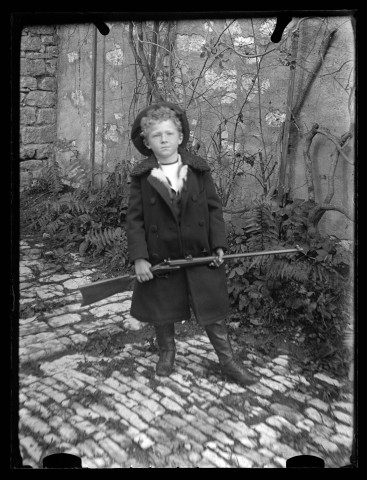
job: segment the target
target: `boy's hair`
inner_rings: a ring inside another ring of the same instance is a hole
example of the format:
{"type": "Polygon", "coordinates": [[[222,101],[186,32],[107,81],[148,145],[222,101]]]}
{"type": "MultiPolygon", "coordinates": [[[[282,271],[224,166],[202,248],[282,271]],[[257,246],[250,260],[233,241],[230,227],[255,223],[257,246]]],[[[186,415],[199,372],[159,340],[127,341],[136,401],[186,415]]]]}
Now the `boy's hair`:
{"type": "Polygon", "coordinates": [[[182,124],[175,111],[167,107],[160,107],[157,109],[153,108],[149,110],[146,115],[141,120],[140,125],[142,130],[140,134],[145,140],[149,134],[149,129],[153,123],[160,122],[168,120],[172,120],[175,125],[180,133],[183,133],[182,124]]]}

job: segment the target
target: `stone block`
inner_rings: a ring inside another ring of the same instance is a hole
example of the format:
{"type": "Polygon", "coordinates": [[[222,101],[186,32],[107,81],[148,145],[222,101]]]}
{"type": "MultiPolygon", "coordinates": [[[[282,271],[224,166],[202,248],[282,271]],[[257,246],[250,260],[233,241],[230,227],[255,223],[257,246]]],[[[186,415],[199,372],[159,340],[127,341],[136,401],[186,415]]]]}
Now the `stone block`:
{"type": "Polygon", "coordinates": [[[28,461],[24,463],[32,463],[35,465],[35,469],[39,467],[34,464],[34,460],[36,462],[40,461],[43,452],[43,448],[41,448],[33,436],[26,436],[22,438],[20,438],[20,446],[26,451],[28,455],[32,457],[33,461],[28,461]]]}
{"type": "Polygon", "coordinates": [[[49,325],[53,327],[59,327],[61,326],[73,324],[78,322],[81,320],[80,315],[76,314],[64,314],[66,315],[62,315],[55,317],[54,317],[48,320],[49,325]]]}
{"type": "Polygon", "coordinates": [[[55,105],[57,101],[57,97],[55,93],[46,91],[34,90],[36,91],[32,91],[27,95],[26,102],[27,105],[40,107],[51,107],[55,105]]]}
{"type": "Polygon", "coordinates": [[[154,445],[154,441],[148,437],[145,433],[142,432],[135,436],[133,440],[144,450],[148,449],[149,448],[154,445]]]}
{"type": "Polygon", "coordinates": [[[55,36],[53,35],[41,35],[41,42],[44,44],[54,44],[55,42],[55,36]]]}
{"type": "Polygon", "coordinates": [[[56,78],[54,77],[45,77],[40,80],[38,84],[38,88],[41,90],[55,91],[57,87],[56,78]]]}
{"type": "Polygon", "coordinates": [[[46,69],[46,65],[44,60],[42,59],[31,59],[23,58],[25,59],[21,59],[20,66],[20,71],[21,75],[30,76],[40,76],[45,74],[47,70],[46,69]]]}
{"type": "Polygon", "coordinates": [[[27,52],[26,57],[26,58],[31,60],[40,59],[45,60],[53,58],[51,56],[51,55],[44,51],[45,47],[43,45],[40,52],[27,52]]]}
{"type": "Polygon", "coordinates": [[[37,115],[37,124],[52,124],[56,122],[56,111],[52,108],[42,108],[38,110],[37,115]]]}
{"type": "Polygon", "coordinates": [[[20,79],[20,90],[22,91],[26,91],[33,90],[37,88],[37,79],[31,76],[21,76],[20,79]]]}
{"type": "Polygon", "coordinates": [[[111,420],[109,419],[115,420],[119,420],[119,416],[113,411],[110,410],[103,405],[101,404],[93,404],[89,406],[89,407],[101,417],[105,418],[107,420],[111,420]]]}
{"type": "Polygon", "coordinates": [[[57,46],[55,45],[51,45],[53,46],[47,46],[46,48],[46,52],[50,55],[57,57],[58,55],[59,50],[57,46]]]}
{"type": "Polygon", "coordinates": [[[168,398],[163,398],[161,402],[162,405],[169,410],[180,412],[182,411],[182,407],[175,402],[168,398]]]}
{"type": "Polygon", "coordinates": [[[286,405],[281,404],[277,403],[275,403],[270,406],[270,410],[277,415],[281,416],[285,418],[292,423],[299,422],[302,418],[303,420],[303,415],[298,411],[294,408],[289,407],[286,405]]]}
{"type": "Polygon", "coordinates": [[[321,373],[318,373],[314,375],[314,378],[330,385],[338,387],[340,387],[343,385],[336,379],[332,378],[329,376],[325,374],[321,373]]]}
{"type": "Polygon", "coordinates": [[[218,468],[230,468],[231,466],[230,464],[226,462],[223,458],[219,457],[216,453],[209,449],[207,449],[203,451],[203,457],[207,460],[213,464],[218,468]]]}
{"type": "Polygon", "coordinates": [[[41,436],[50,433],[50,426],[38,418],[36,417],[24,417],[20,419],[22,424],[28,427],[34,433],[36,437],[39,435],[41,436]]]}
{"type": "Polygon", "coordinates": [[[40,160],[52,158],[54,150],[53,148],[53,144],[51,143],[49,144],[37,145],[36,152],[36,158],[40,160]]]}
{"type": "Polygon", "coordinates": [[[305,409],[305,415],[310,419],[315,422],[321,423],[322,421],[322,417],[320,413],[314,408],[312,407],[308,407],[310,408],[305,409]]]}
{"type": "Polygon", "coordinates": [[[32,107],[23,107],[21,108],[20,109],[20,124],[29,125],[31,125],[35,123],[36,119],[36,108],[32,107]]]}
{"type": "Polygon", "coordinates": [[[64,423],[58,427],[58,433],[62,439],[66,441],[72,443],[77,441],[78,435],[77,431],[71,426],[67,423],[64,423]]]}
{"type": "Polygon", "coordinates": [[[141,420],[139,416],[135,413],[131,411],[131,409],[125,407],[124,405],[117,404],[116,403],[115,408],[120,417],[129,423],[133,428],[137,430],[137,433],[148,428],[148,424],[141,420]]]}
{"type": "Polygon", "coordinates": [[[321,411],[327,412],[329,409],[329,405],[321,400],[317,398],[313,398],[308,401],[309,404],[314,407],[318,410],[323,410],[321,411]]]}
{"type": "Polygon", "coordinates": [[[27,27],[27,29],[23,31],[25,31],[29,33],[32,33],[36,35],[53,35],[55,32],[55,26],[37,25],[33,26],[27,27]]]}
{"type": "Polygon", "coordinates": [[[310,436],[314,442],[321,446],[323,450],[329,453],[335,452],[339,451],[339,446],[333,442],[330,441],[322,436],[318,435],[315,435],[311,434],[310,436]]]}
{"type": "Polygon", "coordinates": [[[57,70],[57,59],[52,59],[47,61],[45,66],[47,74],[51,75],[55,75],[57,70]]]}
{"type": "Polygon", "coordinates": [[[26,127],[22,130],[21,135],[22,140],[23,144],[48,143],[52,142],[55,138],[56,132],[54,126],[41,126],[39,127],[26,127]]]}
{"type": "MultiPolygon", "coordinates": [[[[26,159],[31,159],[35,158],[36,154],[36,150],[34,146],[34,145],[30,146],[24,146],[20,147],[20,153],[19,151],[20,159],[21,159],[28,160],[26,159]]],[[[23,172],[24,174],[24,169],[23,172]]]]}
{"type": "Polygon", "coordinates": [[[22,36],[21,41],[21,50],[26,51],[38,51],[41,47],[41,41],[40,37],[36,36],[26,35],[28,36],[22,36]]]}
{"type": "Polygon", "coordinates": [[[285,429],[289,430],[293,433],[295,434],[299,434],[300,433],[300,429],[295,427],[294,425],[284,418],[280,416],[276,415],[273,415],[266,419],[266,423],[276,428],[281,431],[285,429]]]}
{"type": "Polygon", "coordinates": [[[187,426],[181,428],[180,432],[187,434],[191,441],[191,439],[193,439],[200,444],[203,444],[208,441],[207,437],[200,431],[193,426],[189,425],[185,425],[187,426]]]}
{"type": "Polygon", "coordinates": [[[343,424],[351,425],[353,424],[353,420],[352,415],[346,413],[338,410],[334,410],[333,412],[333,416],[339,420],[339,421],[345,423],[343,424]]]}

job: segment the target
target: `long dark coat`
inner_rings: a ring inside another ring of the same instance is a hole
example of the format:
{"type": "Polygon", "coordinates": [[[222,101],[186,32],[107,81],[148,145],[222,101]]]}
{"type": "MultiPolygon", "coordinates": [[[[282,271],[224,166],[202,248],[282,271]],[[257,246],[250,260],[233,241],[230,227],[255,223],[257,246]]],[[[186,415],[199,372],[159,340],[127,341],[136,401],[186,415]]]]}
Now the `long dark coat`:
{"type": "MultiPolygon", "coordinates": [[[[168,189],[161,181],[151,174],[151,170],[159,166],[154,154],[140,162],[131,173],[131,186],[127,217],[127,233],[129,256],[131,263],[140,258],[146,258],[153,266],[167,259],[179,259],[191,255],[195,257],[212,255],[214,250],[220,247],[225,249],[227,245],[225,227],[220,200],[216,193],[208,164],[200,157],[194,156],[179,148],[183,164],[188,165],[187,179],[181,194],[181,214],[180,219],[172,205],[168,189]]],[[[132,298],[131,315],[141,321],[156,324],[172,323],[190,318],[190,305],[199,324],[206,325],[224,318],[228,312],[228,296],[224,264],[218,268],[210,268],[206,265],[186,268],[170,273],[167,279],[156,277],[149,281],[135,284],[132,298]]]]}

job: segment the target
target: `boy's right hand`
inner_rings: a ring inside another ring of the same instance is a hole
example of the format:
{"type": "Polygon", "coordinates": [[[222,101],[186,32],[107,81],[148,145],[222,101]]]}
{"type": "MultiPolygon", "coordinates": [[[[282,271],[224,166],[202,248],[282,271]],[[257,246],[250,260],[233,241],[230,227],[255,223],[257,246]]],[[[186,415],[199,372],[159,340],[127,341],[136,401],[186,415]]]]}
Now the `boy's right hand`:
{"type": "Polygon", "coordinates": [[[144,259],[137,259],[134,264],[135,268],[136,277],[139,283],[141,283],[153,279],[153,274],[150,270],[151,266],[150,262],[144,259]]]}

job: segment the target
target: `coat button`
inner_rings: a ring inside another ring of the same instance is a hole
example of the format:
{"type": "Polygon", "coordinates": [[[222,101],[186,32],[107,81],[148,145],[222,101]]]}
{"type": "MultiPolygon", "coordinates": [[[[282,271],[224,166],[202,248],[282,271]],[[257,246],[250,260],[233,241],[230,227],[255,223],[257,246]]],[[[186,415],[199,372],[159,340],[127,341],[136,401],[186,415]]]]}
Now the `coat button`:
{"type": "Polygon", "coordinates": [[[155,197],[151,197],[150,200],[150,202],[153,206],[156,202],[156,198],[155,197]]]}
{"type": "Polygon", "coordinates": [[[157,253],[153,253],[152,256],[152,260],[158,260],[159,259],[159,255],[157,253]]]}
{"type": "Polygon", "coordinates": [[[195,193],[193,196],[192,194],[192,199],[195,203],[197,201],[198,197],[195,193]]]}
{"type": "Polygon", "coordinates": [[[201,220],[198,222],[199,226],[204,226],[205,224],[206,223],[202,220],[201,220]]]}
{"type": "Polygon", "coordinates": [[[152,233],[156,233],[158,230],[157,226],[156,225],[152,225],[150,228],[150,229],[152,233]]]}

